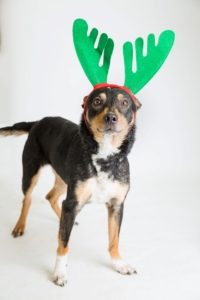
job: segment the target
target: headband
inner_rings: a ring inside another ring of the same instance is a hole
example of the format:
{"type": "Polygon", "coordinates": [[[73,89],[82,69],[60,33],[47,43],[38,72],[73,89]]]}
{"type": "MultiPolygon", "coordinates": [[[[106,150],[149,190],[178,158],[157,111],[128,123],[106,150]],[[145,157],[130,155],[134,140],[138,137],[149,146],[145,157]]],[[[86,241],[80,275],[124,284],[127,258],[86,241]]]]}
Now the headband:
{"type": "Polygon", "coordinates": [[[99,33],[98,29],[94,28],[88,33],[88,25],[86,21],[82,19],[75,19],[73,26],[73,39],[76,52],[83,69],[90,82],[94,87],[94,89],[102,87],[117,87],[125,90],[134,99],[134,95],[144,87],[158,71],[166,59],[174,43],[175,35],[173,31],[169,30],[165,30],[159,35],[158,42],[156,43],[154,34],[149,34],[147,38],[147,52],[144,56],[143,52],[144,40],[139,36],[134,42],[126,41],[123,45],[124,71],[125,75],[124,86],[120,86],[109,84],[107,82],[107,78],[114,47],[114,42],[106,33],[102,33],[99,37],[99,33]],[[133,62],[135,62],[135,67],[136,71],[133,71],[133,62]],[[96,45],[97,39],[98,40],[97,47],[96,45]]]}

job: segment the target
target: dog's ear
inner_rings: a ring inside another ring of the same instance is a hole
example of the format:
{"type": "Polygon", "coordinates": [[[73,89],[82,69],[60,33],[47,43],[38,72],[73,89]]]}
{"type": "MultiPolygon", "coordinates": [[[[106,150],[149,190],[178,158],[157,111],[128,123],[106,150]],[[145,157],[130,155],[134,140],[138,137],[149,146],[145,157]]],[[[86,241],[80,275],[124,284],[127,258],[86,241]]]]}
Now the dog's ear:
{"type": "Polygon", "coordinates": [[[88,98],[88,96],[85,96],[83,99],[82,108],[85,108],[86,103],[88,98]]]}
{"type": "Polygon", "coordinates": [[[136,108],[136,111],[141,108],[142,105],[139,101],[135,96],[132,96],[132,99],[136,108]]]}
{"type": "Polygon", "coordinates": [[[141,108],[142,106],[141,102],[136,98],[135,99],[136,108],[137,110],[141,108]]]}

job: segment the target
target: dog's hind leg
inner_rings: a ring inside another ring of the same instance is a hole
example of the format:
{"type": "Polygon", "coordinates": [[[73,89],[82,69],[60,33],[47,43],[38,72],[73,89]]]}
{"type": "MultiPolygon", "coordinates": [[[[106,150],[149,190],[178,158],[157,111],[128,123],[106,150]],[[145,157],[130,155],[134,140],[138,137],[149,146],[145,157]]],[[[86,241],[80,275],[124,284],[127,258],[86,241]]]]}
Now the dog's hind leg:
{"type": "Polygon", "coordinates": [[[24,195],[24,196],[21,213],[19,218],[12,232],[13,237],[17,237],[23,235],[29,210],[31,203],[31,198],[32,192],[34,188],[37,183],[41,166],[42,166],[42,158],[36,143],[30,136],[29,137],[24,148],[23,157],[23,171],[22,188],[24,195]]]}
{"type": "Polygon", "coordinates": [[[67,186],[66,184],[56,172],[54,170],[55,176],[55,181],[54,186],[51,190],[46,196],[46,199],[49,200],[50,203],[52,208],[58,217],[60,218],[61,214],[61,210],[58,204],[59,197],[63,194],[67,192],[67,186]]]}
{"type": "MultiPolygon", "coordinates": [[[[31,203],[31,195],[34,188],[37,183],[39,175],[39,169],[34,175],[29,178],[29,185],[27,188],[24,193],[24,197],[22,207],[21,213],[19,218],[12,232],[13,237],[17,237],[23,235],[25,228],[27,217],[31,203]]],[[[27,177],[26,180],[27,182],[27,177]]]]}

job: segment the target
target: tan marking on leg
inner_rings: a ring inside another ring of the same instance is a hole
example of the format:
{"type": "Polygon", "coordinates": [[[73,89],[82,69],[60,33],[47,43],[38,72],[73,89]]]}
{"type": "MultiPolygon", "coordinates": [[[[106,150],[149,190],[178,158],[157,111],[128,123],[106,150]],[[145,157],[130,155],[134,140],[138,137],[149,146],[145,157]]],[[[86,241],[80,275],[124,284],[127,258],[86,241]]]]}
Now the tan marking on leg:
{"type": "Polygon", "coordinates": [[[61,215],[61,210],[58,204],[59,197],[63,194],[67,192],[67,185],[58,174],[54,171],[55,175],[55,182],[54,186],[51,191],[47,194],[46,199],[49,200],[50,203],[52,208],[56,214],[60,219],[61,215]]]}
{"type": "Polygon", "coordinates": [[[69,250],[68,246],[65,247],[62,240],[59,238],[58,241],[57,255],[61,256],[65,256],[68,252],[69,250]]]}
{"type": "Polygon", "coordinates": [[[136,274],[137,273],[135,269],[129,264],[121,258],[119,251],[119,223],[115,214],[115,212],[112,206],[110,207],[108,207],[109,215],[109,251],[112,261],[113,265],[117,272],[118,272],[124,275],[129,275],[134,273],[136,274]]]}
{"type": "Polygon", "coordinates": [[[116,194],[115,199],[111,200],[115,203],[113,204],[118,204],[118,205],[122,203],[122,201],[123,203],[129,190],[129,184],[123,184],[117,181],[115,182],[115,186],[116,194]]]}
{"type": "Polygon", "coordinates": [[[108,223],[109,243],[109,251],[112,259],[121,259],[119,252],[119,223],[117,219],[118,217],[117,213],[119,212],[115,211],[115,207],[119,207],[124,201],[126,197],[127,193],[129,189],[129,185],[127,184],[122,184],[118,182],[116,182],[116,188],[115,186],[116,192],[116,198],[112,199],[112,201],[107,205],[108,209],[108,223]]]}
{"type": "Polygon", "coordinates": [[[78,182],[78,183],[75,190],[76,197],[78,202],[79,202],[79,206],[81,207],[90,200],[88,199],[90,198],[95,187],[95,182],[94,178],[90,178],[83,182],[78,182]]]}
{"type": "Polygon", "coordinates": [[[34,176],[32,178],[30,186],[25,195],[23,202],[21,213],[16,225],[13,230],[12,233],[13,236],[16,237],[23,235],[25,228],[27,218],[29,210],[31,203],[31,195],[34,188],[37,183],[39,176],[39,170],[38,173],[34,176]]]}
{"type": "Polygon", "coordinates": [[[119,226],[116,221],[115,216],[114,216],[112,207],[108,207],[108,223],[109,241],[109,252],[112,259],[121,259],[121,257],[119,253],[119,226]]]}
{"type": "MultiPolygon", "coordinates": [[[[136,274],[137,273],[135,269],[129,264],[121,258],[119,251],[119,233],[121,218],[120,213],[119,215],[120,210],[120,206],[118,206],[118,204],[122,204],[126,196],[127,195],[122,192],[122,188],[121,191],[118,195],[119,199],[114,199],[107,205],[108,209],[108,220],[109,242],[109,251],[112,261],[113,265],[117,272],[118,272],[124,275],[129,275],[134,273],[136,274]],[[123,196],[124,197],[120,199],[121,196],[123,196]]],[[[124,192],[128,192],[128,185],[126,190],[124,187],[124,192]]],[[[122,210],[121,213],[123,213],[122,210]]]]}

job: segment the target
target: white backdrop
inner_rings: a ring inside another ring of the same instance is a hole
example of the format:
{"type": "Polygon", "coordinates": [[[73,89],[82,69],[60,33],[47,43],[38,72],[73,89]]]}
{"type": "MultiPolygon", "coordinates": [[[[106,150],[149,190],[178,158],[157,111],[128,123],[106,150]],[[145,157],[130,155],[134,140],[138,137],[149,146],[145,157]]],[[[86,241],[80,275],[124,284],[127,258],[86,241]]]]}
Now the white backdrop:
{"type": "MultiPolygon", "coordinates": [[[[138,115],[137,141],[130,156],[132,179],[132,188],[127,200],[127,208],[122,235],[122,243],[131,259],[134,253],[136,262],[143,271],[148,270],[145,280],[132,286],[133,282],[128,279],[128,292],[123,285],[126,279],[122,278],[121,294],[117,293],[119,299],[132,299],[133,294],[140,299],[160,299],[166,284],[170,299],[200,299],[200,293],[197,289],[197,278],[200,273],[194,266],[200,266],[199,260],[200,244],[199,240],[200,224],[199,184],[200,152],[199,116],[200,108],[199,60],[200,46],[199,32],[200,24],[200,2],[196,0],[142,0],[138,1],[134,0],[69,1],[65,0],[0,0],[0,7],[0,125],[24,121],[37,120],[45,116],[62,116],[79,123],[82,99],[92,88],[80,66],[73,47],[71,31],[73,20],[78,17],[85,18],[91,27],[95,26],[110,35],[115,40],[115,48],[109,75],[109,82],[123,84],[123,72],[122,45],[125,40],[133,40],[139,35],[146,37],[149,32],[158,34],[165,29],[173,29],[177,35],[174,47],[163,67],[151,82],[140,91],[137,95],[143,105],[138,115]],[[166,269],[172,261],[167,255],[175,250],[174,261],[179,271],[175,272],[172,266],[164,276],[161,266],[164,262],[166,269]],[[153,254],[152,245],[155,241],[159,245],[152,258],[148,251],[153,254]],[[182,275],[181,269],[185,275],[188,271],[190,276],[180,279],[182,275]],[[157,272],[152,275],[152,261],[157,272]],[[170,280],[170,272],[174,273],[174,278],[170,280]],[[159,252],[163,246],[163,258],[159,252]],[[184,249],[188,249],[186,254],[181,254],[184,249]],[[164,277],[160,283],[161,273],[164,277]],[[175,286],[175,278],[179,280],[175,286]]],[[[3,216],[1,227],[5,228],[5,248],[3,253],[7,253],[7,242],[12,248],[16,245],[6,239],[9,229],[13,226],[19,212],[22,194],[20,189],[21,165],[21,154],[25,138],[17,139],[0,139],[0,205],[3,216]],[[16,212],[6,218],[8,207],[16,212]]],[[[52,180],[48,169],[42,179],[43,185],[38,189],[36,198],[41,199],[41,193],[46,193],[52,180]]],[[[11,283],[8,276],[2,289],[4,297],[0,299],[13,299],[5,288],[11,283]]],[[[89,208],[90,218],[97,218],[104,213],[98,209],[89,208]]],[[[104,288],[111,297],[102,299],[117,299],[115,293],[107,287],[105,281],[104,288]]],[[[87,222],[88,212],[86,208],[86,213],[82,215],[83,223],[87,222]]],[[[82,260],[79,252],[78,267],[82,260]]],[[[37,269],[35,269],[35,280],[37,280],[37,269]]],[[[51,271],[51,261],[47,268],[51,271]]],[[[90,285],[84,290],[86,295],[90,285]]],[[[94,289],[92,296],[97,297],[94,289]]],[[[77,235],[74,239],[79,244],[77,235]]],[[[45,215],[46,207],[42,206],[45,215]]],[[[13,290],[20,291],[16,286],[13,290]]],[[[42,291],[37,297],[43,296],[42,291]]],[[[105,276],[102,271],[102,281],[105,276]]],[[[53,254],[54,247],[50,247],[53,254]]],[[[90,254],[86,259],[90,260],[90,254]]],[[[45,287],[48,291],[48,283],[45,287]]],[[[74,299],[79,299],[77,295],[74,299]]]]}

